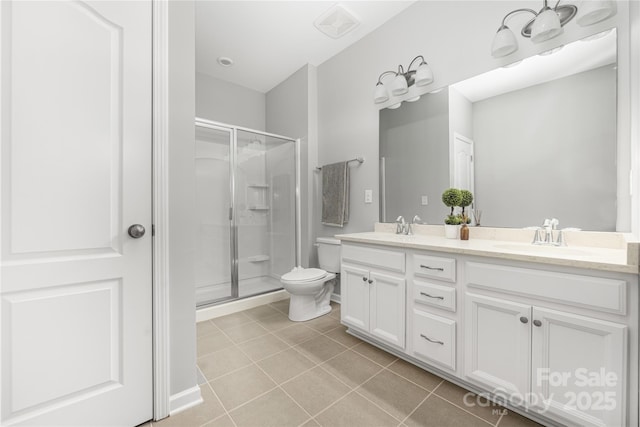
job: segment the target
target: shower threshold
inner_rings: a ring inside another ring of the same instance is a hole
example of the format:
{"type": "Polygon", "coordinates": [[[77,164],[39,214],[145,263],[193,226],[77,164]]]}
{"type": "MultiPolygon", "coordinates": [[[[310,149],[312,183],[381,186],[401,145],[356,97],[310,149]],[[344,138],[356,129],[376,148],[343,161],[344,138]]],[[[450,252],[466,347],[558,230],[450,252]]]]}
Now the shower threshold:
{"type": "MultiPolygon", "coordinates": [[[[231,282],[226,282],[213,285],[205,286],[200,286],[196,288],[196,308],[223,303],[236,299],[231,297],[231,282]]],[[[265,293],[283,289],[283,287],[279,279],[274,278],[270,276],[261,276],[253,278],[241,279],[238,287],[239,291],[238,299],[241,299],[265,293]]]]}

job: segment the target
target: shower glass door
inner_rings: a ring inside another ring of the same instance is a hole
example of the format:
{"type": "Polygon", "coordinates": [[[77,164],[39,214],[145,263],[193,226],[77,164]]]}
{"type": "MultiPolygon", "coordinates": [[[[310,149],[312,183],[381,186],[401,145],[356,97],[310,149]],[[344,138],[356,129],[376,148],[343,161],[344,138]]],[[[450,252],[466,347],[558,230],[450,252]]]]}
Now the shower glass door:
{"type": "Polygon", "coordinates": [[[239,283],[238,290],[240,298],[283,288],[279,278],[294,267],[296,262],[296,208],[295,204],[296,184],[295,141],[266,134],[238,129],[236,136],[236,167],[235,177],[234,220],[237,237],[237,256],[239,283]]]}
{"type": "Polygon", "coordinates": [[[196,130],[195,155],[196,194],[196,212],[198,224],[198,234],[195,257],[196,305],[199,306],[237,297],[237,287],[232,286],[234,281],[233,254],[234,250],[230,217],[230,213],[233,178],[231,173],[233,130],[227,128],[210,125],[197,125],[196,130]]]}

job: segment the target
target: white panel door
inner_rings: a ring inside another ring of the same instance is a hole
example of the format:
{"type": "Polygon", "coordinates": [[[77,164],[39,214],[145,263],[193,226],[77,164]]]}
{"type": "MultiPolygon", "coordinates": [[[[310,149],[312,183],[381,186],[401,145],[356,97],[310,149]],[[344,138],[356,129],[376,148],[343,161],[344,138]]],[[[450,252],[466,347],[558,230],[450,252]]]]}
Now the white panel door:
{"type": "Polygon", "coordinates": [[[466,293],[464,352],[464,372],[466,378],[480,384],[486,389],[507,398],[525,398],[529,391],[530,381],[531,351],[530,306],[500,299],[466,293]]]}
{"type": "Polygon", "coordinates": [[[454,135],[453,160],[453,187],[461,189],[465,189],[474,192],[474,171],[473,148],[473,141],[456,133],[454,135]]]}
{"type": "Polygon", "coordinates": [[[366,332],[369,332],[369,289],[371,285],[368,283],[369,277],[369,271],[365,269],[346,265],[343,262],[341,272],[341,320],[349,325],[360,329],[366,332]]]}
{"type": "Polygon", "coordinates": [[[1,155],[1,263],[2,425],[135,425],[152,418],[151,225],[151,1],[122,2],[2,1],[0,5],[0,101],[2,150],[1,155]],[[140,224],[148,230],[142,238],[130,238],[126,231],[131,224],[140,224]]]}
{"type": "Polygon", "coordinates": [[[370,278],[373,282],[370,291],[370,331],[372,335],[384,341],[400,348],[404,349],[405,345],[405,308],[406,294],[405,296],[406,283],[404,278],[392,276],[375,272],[370,272],[370,278]]]}
{"type": "Polygon", "coordinates": [[[625,418],[626,411],[625,406],[626,379],[627,327],[624,325],[562,312],[533,307],[533,329],[532,387],[534,402],[538,409],[559,415],[583,426],[618,426],[627,425],[625,418]]]}

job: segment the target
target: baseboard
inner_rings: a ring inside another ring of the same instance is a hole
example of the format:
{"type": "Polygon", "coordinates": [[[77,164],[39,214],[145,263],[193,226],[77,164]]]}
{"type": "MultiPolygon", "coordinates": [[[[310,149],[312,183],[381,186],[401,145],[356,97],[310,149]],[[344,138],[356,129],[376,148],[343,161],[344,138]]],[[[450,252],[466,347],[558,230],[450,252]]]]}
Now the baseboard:
{"type": "Polygon", "coordinates": [[[332,301],[340,304],[341,302],[341,296],[340,294],[332,293],[330,300],[332,301]]]}
{"type": "Polygon", "coordinates": [[[290,298],[289,295],[285,290],[280,290],[278,291],[246,298],[209,307],[201,308],[196,311],[196,322],[199,322],[246,310],[252,308],[290,298]]]}
{"type": "Polygon", "coordinates": [[[191,388],[170,396],[170,406],[169,415],[171,416],[202,403],[203,401],[201,396],[201,392],[200,387],[197,385],[191,388]]]}

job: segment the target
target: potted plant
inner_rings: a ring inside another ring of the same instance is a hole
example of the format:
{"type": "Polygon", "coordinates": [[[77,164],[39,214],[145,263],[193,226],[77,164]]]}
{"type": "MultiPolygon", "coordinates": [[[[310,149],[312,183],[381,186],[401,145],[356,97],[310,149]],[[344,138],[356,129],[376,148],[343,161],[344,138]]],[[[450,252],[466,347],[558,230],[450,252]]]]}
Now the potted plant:
{"type": "Polygon", "coordinates": [[[458,232],[463,219],[458,215],[454,214],[454,208],[460,205],[462,198],[461,190],[454,188],[449,188],[442,193],[442,202],[451,209],[450,214],[445,219],[445,236],[448,238],[457,238],[458,232]]]}
{"type": "Polygon", "coordinates": [[[470,222],[470,218],[465,212],[465,208],[471,205],[473,201],[473,194],[468,190],[460,190],[461,197],[458,206],[462,208],[461,215],[463,217],[464,223],[469,224],[470,222]]]}

